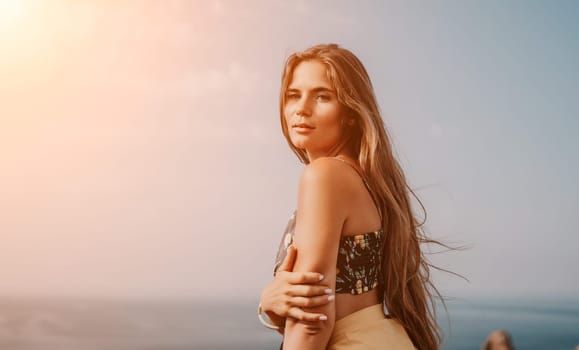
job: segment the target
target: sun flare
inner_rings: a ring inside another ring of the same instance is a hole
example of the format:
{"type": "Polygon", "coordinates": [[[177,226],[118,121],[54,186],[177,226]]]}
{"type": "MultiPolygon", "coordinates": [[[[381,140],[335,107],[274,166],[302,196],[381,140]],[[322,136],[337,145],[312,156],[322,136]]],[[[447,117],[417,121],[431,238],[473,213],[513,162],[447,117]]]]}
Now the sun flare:
{"type": "Polygon", "coordinates": [[[25,0],[2,0],[0,3],[0,31],[9,31],[20,23],[24,17],[26,10],[26,5],[25,0]]]}

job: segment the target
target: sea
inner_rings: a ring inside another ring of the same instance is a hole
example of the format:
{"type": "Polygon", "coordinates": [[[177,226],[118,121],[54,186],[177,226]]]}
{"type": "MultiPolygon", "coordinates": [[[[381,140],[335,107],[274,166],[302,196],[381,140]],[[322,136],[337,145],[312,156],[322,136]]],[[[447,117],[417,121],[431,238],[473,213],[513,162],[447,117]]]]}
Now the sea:
{"type": "MultiPolygon", "coordinates": [[[[154,300],[78,298],[0,298],[0,349],[14,350],[176,350],[205,349],[209,350],[234,349],[278,349],[281,339],[279,334],[262,326],[256,318],[257,300],[154,300]]],[[[576,350],[579,345],[579,299],[554,298],[541,300],[518,298],[505,299],[477,298],[454,298],[446,301],[446,309],[439,304],[438,311],[438,320],[444,331],[443,350],[480,349],[488,334],[493,330],[504,329],[511,334],[516,349],[576,350]]]]}

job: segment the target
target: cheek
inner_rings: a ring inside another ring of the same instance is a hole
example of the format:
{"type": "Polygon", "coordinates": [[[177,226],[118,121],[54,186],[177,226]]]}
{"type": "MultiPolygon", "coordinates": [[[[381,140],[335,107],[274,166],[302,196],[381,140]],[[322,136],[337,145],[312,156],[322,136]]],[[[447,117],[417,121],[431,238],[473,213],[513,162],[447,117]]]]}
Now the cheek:
{"type": "Polygon", "coordinates": [[[286,115],[284,118],[284,122],[288,133],[290,133],[292,132],[292,128],[291,125],[292,121],[291,118],[286,115]]]}
{"type": "Polygon", "coordinates": [[[290,103],[286,103],[285,107],[283,109],[284,120],[288,123],[291,121],[291,117],[293,114],[293,108],[291,104],[290,103]]]}
{"type": "Polygon", "coordinates": [[[321,119],[326,127],[335,129],[340,131],[341,127],[340,108],[336,106],[328,106],[323,109],[322,113],[320,113],[321,119]]]}

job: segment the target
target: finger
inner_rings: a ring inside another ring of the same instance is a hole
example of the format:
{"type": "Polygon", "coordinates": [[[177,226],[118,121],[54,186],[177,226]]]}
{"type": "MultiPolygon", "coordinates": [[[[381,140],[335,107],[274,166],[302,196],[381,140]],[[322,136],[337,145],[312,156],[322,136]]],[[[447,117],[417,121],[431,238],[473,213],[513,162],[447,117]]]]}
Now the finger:
{"type": "Polygon", "coordinates": [[[318,322],[323,320],[327,320],[327,316],[323,314],[319,313],[310,313],[306,312],[301,309],[296,307],[292,307],[288,312],[288,315],[293,318],[303,322],[310,322],[314,325],[318,324],[318,322]]]}
{"type": "Polygon", "coordinates": [[[281,265],[279,266],[278,271],[292,271],[295,263],[296,256],[297,251],[295,247],[291,244],[287,249],[287,254],[283,261],[281,265]]]}
{"type": "Polygon", "coordinates": [[[332,289],[327,286],[323,285],[296,284],[295,284],[290,287],[289,294],[293,296],[297,296],[310,297],[324,295],[332,294],[333,293],[332,289]]]}
{"type": "Polygon", "coordinates": [[[294,284],[312,284],[320,282],[323,278],[323,275],[319,273],[315,272],[294,272],[289,275],[289,283],[294,284]]]}
{"type": "Polygon", "coordinates": [[[322,306],[327,304],[336,298],[334,295],[322,295],[324,296],[310,297],[294,297],[290,299],[290,303],[292,307],[308,308],[322,306]]]}

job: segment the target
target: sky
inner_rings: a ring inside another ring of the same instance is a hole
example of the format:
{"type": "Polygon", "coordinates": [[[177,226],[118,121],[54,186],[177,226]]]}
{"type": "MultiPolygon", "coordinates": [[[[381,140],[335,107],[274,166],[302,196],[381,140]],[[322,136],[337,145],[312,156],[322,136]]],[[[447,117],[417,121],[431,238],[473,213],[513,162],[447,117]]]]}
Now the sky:
{"type": "Polygon", "coordinates": [[[431,263],[465,276],[469,282],[445,273],[433,273],[434,282],[447,297],[494,296],[578,296],[579,237],[575,222],[579,199],[579,137],[579,40],[578,3],[574,1],[357,1],[187,1],[5,0],[0,6],[0,295],[159,298],[258,298],[264,285],[271,280],[277,245],[296,203],[298,178],[303,166],[289,149],[280,129],[278,98],[283,63],[289,54],[319,43],[336,43],[354,52],[369,71],[387,128],[406,176],[427,210],[426,230],[431,237],[468,249],[434,254],[437,248],[424,248],[431,263]]]}

